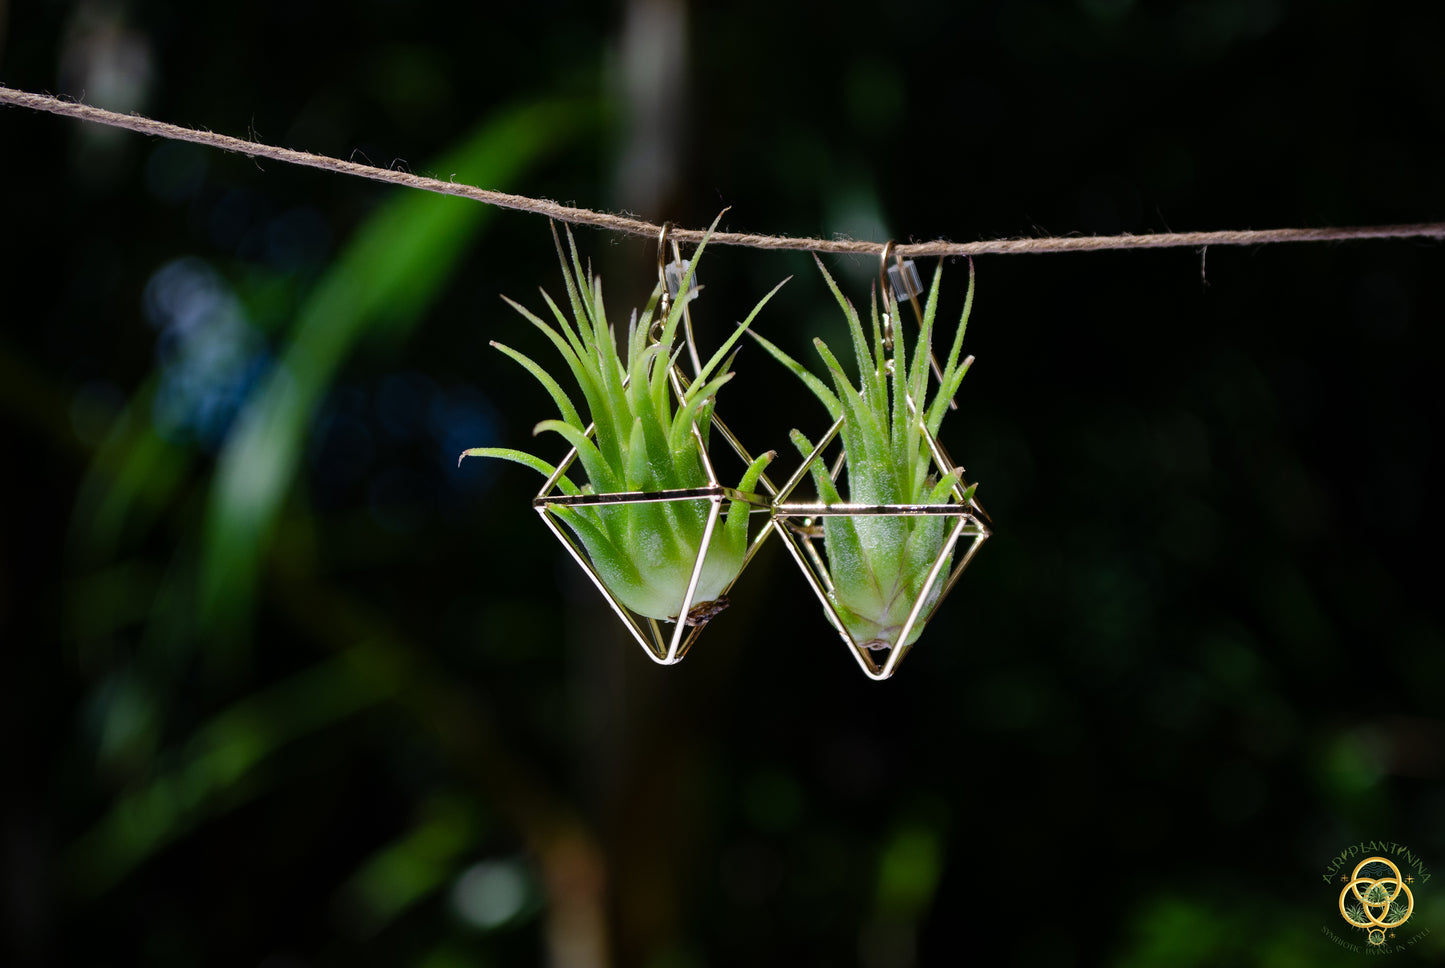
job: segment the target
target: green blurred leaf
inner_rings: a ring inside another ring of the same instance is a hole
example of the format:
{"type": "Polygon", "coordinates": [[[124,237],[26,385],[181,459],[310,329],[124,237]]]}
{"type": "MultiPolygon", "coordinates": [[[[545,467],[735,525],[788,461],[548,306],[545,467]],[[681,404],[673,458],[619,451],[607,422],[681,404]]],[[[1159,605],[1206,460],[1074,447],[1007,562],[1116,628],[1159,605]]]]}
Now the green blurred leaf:
{"type": "Polygon", "coordinates": [[[442,886],[454,875],[460,858],[477,842],[478,826],[472,801],[459,797],[438,797],[428,803],[418,824],[404,836],[373,854],[342,888],[342,895],[362,934],[372,935],[414,904],[442,886]]]}
{"type": "MultiPolygon", "coordinates": [[[[243,640],[238,633],[250,610],[259,566],[284,499],[294,481],[313,414],[347,355],[365,337],[404,335],[436,297],[474,235],[489,217],[493,209],[467,200],[419,191],[394,194],[351,240],[302,305],[291,340],[274,370],[241,414],[219,461],[207,509],[200,572],[200,597],[202,626],[232,644],[243,640]]],[[[561,103],[549,101],[516,107],[483,125],[456,150],[431,167],[474,185],[501,186],[575,133],[581,113],[561,103]]]]}
{"type": "Polygon", "coordinates": [[[84,894],[99,894],[155,852],[193,828],[200,821],[261,791],[243,789],[243,783],[264,761],[284,745],[389,698],[401,679],[359,645],[344,655],[316,665],[233,705],[200,727],[186,747],[179,766],[162,773],[140,789],[119,799],[107,815],[71,847],[68,860],[71,878],[84,894]]]}
{"type": "Polygon", "coordinates": [[[154,372],[129,400],[94,454],[78,495],[72,523],[74,544],[93,562],[109,562],[117,553],[124,535],[145,532],[166,509],[188,477],[195,457],[192,452],[169,442],[158,434],[150,417],[157,381],[154,372]]]}
{"type": "Polygon", "coordinates": [[[913,919],[925,913],[932,902],[942,873],[943,859],[943,845],[939,833],[931,827],[921,824],[910,824],[899,829],[886,844],[879,861],[878,884],[878,906],[880,911],[894,918],[913,919]]]}

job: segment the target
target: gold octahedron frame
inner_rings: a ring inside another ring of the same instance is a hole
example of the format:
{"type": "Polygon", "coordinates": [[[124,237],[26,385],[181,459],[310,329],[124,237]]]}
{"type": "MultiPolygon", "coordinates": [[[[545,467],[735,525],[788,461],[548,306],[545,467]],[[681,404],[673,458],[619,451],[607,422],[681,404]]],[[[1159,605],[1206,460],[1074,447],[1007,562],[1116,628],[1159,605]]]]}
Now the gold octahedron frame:
{"type": "MultiPolygon", "coordinates": [[[[532,502],[535,511],[580,566],[654,663],[673,665],[683,658],[712,615],[691,618],[696,590],[726,500],[750,504],[750,512],[769,511],[768,521],[750,542],[737,575],[719,595],[729,592],[772,530],[778,531],[834,626],[866,676],[877,681],[891,677],[912,645],[894,645],[881,665],[871,656],[870,643],[859,643],[848,631],[832,599],[835,587],[820,543],[825,532],[815,519],[831,516],[945,516],[957,518],[896,640],[906,644],[914,628],[930,620],[992,530],[987,514],[968,493],[961,470],[920,420],[918,428],[941,475],[956,475],[950,504],[880,505],[793,503],[786,501],[842,430],[844,418],[840,416],[782,489],[774,488],[765,472],[758,477],[767,498],[721,485],[694,417],[690,430],[709,484],[704,487],[643,492],[566,495],[554,493],[562,476],[577,459],[578,449],[572,446],[532,502]],[[586,553],[557,519],[556,508],[696,501],[705,500],[711,504],[692,572],[670,636],[665,634],[658,619],[642,616],[623,605],[607,587],[586,553]],[[958,543],[970,537],[966,550],[945,580],[942,573],[958,543]],[[945,583],[931,605],[929,591],[941,580],[945,583]]],[[[663,265],[671,224],[663,225],[658,242],[658,272],[663,291],[661,307],[664,319],[687,267],[673,241],[674,266],[663,265]],[[675,280],[666,273],[675,267],[675,280]]],[[[710,428],[723,437],[747,467],[754,459],[714,412],[710,417],[710,428]]],[[[686,301],[683,306],[684,334],[696,373],[701,367],[686,301]]],[[[679,402],[684,396],[689,382],[673,362],[668,371],[670,385],[679,402]]],[[[892,364],[892,325],[888,312],[883,319],[885,344],[892,364]]],[[[880,263],[880,284],[894,244],[884,248],[880,263]]],[[[847,457],[841,452],[830,471],[835,481],[847,457]]],[[[896,257],[900,279],[913,265],[896,257]]],[[[906,293],[922,323],[915,292],[906,293]]],[[[906,401],[915,420],[919,416],[913,400],[906,401]]],[[[592,423],[583,432],[590,438],[596,431],[592,423]]],[[[934,372],[942,377],[936,357],[932,360],[934,372]]]]}
{"type": "MultiPolygon", "coordinates": [[[[724,501],[742,501],[750,506],[750,511],[770,511],[776,491],[764,473],[758,481],[770,496],[766,497],[721,485],[695,419],[690,429],[709,483],[696,488],[572,495],[554,494],[560,478],[577,458],[577,447],[571,448],[533,500],[533,508],[590,579],[654,663],[673,666],[683,658],[704,627],[709,616],[692,625],[689,617],[710,545],[719,524],[724,501]],[[705,501],[711,504],[691,576],[671,634],[664,633],[660,620],[637,614],[622,604],[606,585],[590,559],[564,525],[560,525],[554,509],[562,507],[593,507],[648,503],[705,501]]],[[[723,437],[747,467],[754,460],[714,411],[710,419],[711,431],[723,437]]],[[[773,527],[771,518],[749,545],[738,573],[740,577],[773,527]]],[[[672,388],[680,400],[688,383],[674,365],[669,372],[672,388]]],[[[737,581],[736,576],[721,592],[725,595],[737,581]]],[[[584,431],[589,438],[596,431],[593,423],[584,431]]]]}
{"type": "MultiPolygon", "coordinates": [[[[962,474],[932,434],[920,426],[934,462],[942,475],[958,472],[951,503],[931,505],[878,505],[806,503],[788,503],[790,496],[841,431],[845,419],[840,417],[776,496],[771,520],[823,607],[826,617],[839,634],[865,675],[874,680],[891,678],[912,644],[890,647],[882,664],[875,660],[873,650],[850,635],[833,599],[836,589],[822,548],[823,528],[817,519],[830,516],[949,516],[957,519],[931,569],[895,642],[907,643],[914,627],[929,621],[991,532],[991,523],[980,505],[967,494],[962,474]],[[965,538],[970,539],[962,557],[945,579],[941,575],[956,546],[965,538]],[[929,605],[929,592],[939,580],[945,581],[939,596],[929,605]]],[[[830,471],[835,480],[847,455],[841,453],[830,471]]]]}

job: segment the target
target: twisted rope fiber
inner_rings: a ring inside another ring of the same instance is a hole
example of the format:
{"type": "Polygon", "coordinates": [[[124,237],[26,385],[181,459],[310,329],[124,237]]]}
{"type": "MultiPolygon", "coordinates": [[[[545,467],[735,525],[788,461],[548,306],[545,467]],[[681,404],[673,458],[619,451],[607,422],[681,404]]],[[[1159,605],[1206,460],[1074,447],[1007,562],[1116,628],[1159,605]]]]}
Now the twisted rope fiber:
{"type": "MultiPolygon", "coordinates": [[[[285,148],[276,147],[203,130],[193,130],[132,114],[123,114],[47,95],[35,94],[0,86],[0,102],[173,140],[186,141],[244,155],[346,174],[380,182],[475,200],[493,206],[544,215],[555,220],[638,236],[656,237],[662,226],[639,219],[562,205],[553,201],[515,195],[285,148]]],[[[1379,226],[1300,228],[1196,232],[1106,236],[1079,236],[991,240],[963,243],[940,241],[895,245],[896,253],[911,257],[1062,252],[1279,243],[1415,237],[1445,238],[1445,222],[1379,226]]],[[[883,251],[883,243],[838,239],[796,238],[718,231],[711,236],[711,243],[763,249],[877,255],[883,251]]],[[[700,242],[704,231],[674,228],[670,236],[678,242],[700,242]]]]}

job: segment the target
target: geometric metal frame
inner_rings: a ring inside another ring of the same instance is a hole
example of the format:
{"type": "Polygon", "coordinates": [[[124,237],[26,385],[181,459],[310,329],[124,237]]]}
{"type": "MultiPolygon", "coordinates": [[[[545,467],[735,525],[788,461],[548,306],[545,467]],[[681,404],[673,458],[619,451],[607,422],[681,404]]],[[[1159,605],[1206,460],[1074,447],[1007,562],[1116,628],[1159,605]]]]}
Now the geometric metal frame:
{"type": "MultiPolygon", "coordinates": [[[[690,428],[708,481],[707,485],[695,488],[574,495],[554,494],[560,478],[577,458],[577,447],[571,448],[533,500],[533,506],[547,526],[591,580],[651,660],[661,665],[674,665],[683,658],[705,626],[707,618],[692,626],[687,619],[725,501],[741,501],[751,506],[750,512],[771,510],[776,491],[764,473],[758,482],[768,491],[767,497],[721,485],[695,420],[690,428]],[[696,502],[708,501],[711,506],[689,582],[672,634],[665,634],[658,619],[637,614],[621,603],[605,584],[585,551],[581,549],[565,527],[560,526],[554,509],[562,507],[589,507],[649,503],[696,502]]],[[[722,436],[747,466],[751,466],[752,458],[714,411],[710,429],[722,436]]],[[[738,573],[720,594],[728,593],[774,526],[771,518],[748,547],[738,573]]],[[[673,364],[669,372],[671,387],[680,399],[688,383],[673,364]]],[[[585,433],[588,438],[595,433],[595,424],[587,426],[585,433]]]]}
{"type": "MultiPolygon", "coordinates": [[[[814,520],[830,516],[866,517],[945,516],[957,518],[918,595],[895,641],[906,644],[914,627],[930,620],[991,532],[991,521],[976,500],[964,497],[967,486],[960,473],[951,493],[952,501],[946,504],[882,505],[807,503],[790,502],[786,500],[806,477],[809,470],[839,434],[845,419],[840,416],[791,478],[780,488],[772,513],[773,523],[824,609],[825,615],[843,640],[865,675],[876,681],[891,677],[913,644],[894,645],[881,663],[874,659],[874,652],[850,635],[833,599],[834,585],[824,551],[820,550],[824,531],[814,520]],[[968,537],[967,549],[945,580],[939,596],[928,605],[929,591],[935,586],[947,561],[958,543],[968,537]]],[[[953,474],[957,469],[946,452],[925,426],[919,426],[941,475],[953,474]]],[[[841,455],[833,466],[831,476],[836,479],[847,455],[841,455]]]]}
{"type": "MultiPolygon", "coordinates": [[[[768,497],[721,485],[694,417],[690,430],[708,481],[703,487],[642,492],[567,495],[555,493],[562,476],[578,457],[578,449],[572,446],[533,500],[534,510],[594,584],[652,661],[669,666],[682,660],[711,616],[705,616],[695,623],[688,616],[725,501],[741,501],[751,506],[750,512],[768,510],[768,521],[749,545],[739,571],[719,595],[728,593],[770,533],[777,530],[823,607],[825,613],[866,676],[875,681],[890,678],[913,645],[907,642],[914,627],[930,620],[991,532],[990,518],[974,498],[966,495],[967,485],[955,464],[920,419],[912,398],[906,397],[908,409],[929,449],[932,460],[942,475],[955,475],[950,502],[942,504],[882,505],[786,501],[845,426],[840,416],[781,490],[773,486],[764,472],[758,478],[768,497]],[[875,660],[871,650],[851,636],[832,598],[835,586],[822,548],[824,529],[814,521],[831,516],[948,516],[956,519],[895,641],[882,664],[875,660]],[[558,508],[705,501],[711,505],[689,581],[671,636],[664,633],[658,619],[641,616],[622,604],[606,585],[587,554],[559,522],[558,508]],[[946,578],[941,577],[946,563],[964,538],[968,547],[946,578]],[[929,592],[942,579],[939,595],[929,604],[929,592]]],[[[658,267],[664,317],[674,291],[664,272],[663,256],[671,225],[666,222],[658,239],[658,267]]],[[[754,460],[714,412],[710,427],[721,435],[748,467],[754,460]]],[[[702,368],[693,338],[690,315],[685,301],[683,307],[684,332],[695,370],[702,368]]],[[[668,368],[669,384],[680,402],[689,384],[674,362],[668,368]]],[[[888,312],[884,310],[883,329],[892,373],[892,330],[888,312]]],[[[847,457],[841,452],[830,473],[836,481],[847,457]]],[[[886,266],[892,242],[884,248],[881,265],[886,266]]],[[[584,430],[586,438],[595,434],[595,423],[584,430]]],[[[932,360],[934,372],[942,376],[936,358],[932,360]]],[[[673,255],[681,260],[674,240],[673,255]]]]}

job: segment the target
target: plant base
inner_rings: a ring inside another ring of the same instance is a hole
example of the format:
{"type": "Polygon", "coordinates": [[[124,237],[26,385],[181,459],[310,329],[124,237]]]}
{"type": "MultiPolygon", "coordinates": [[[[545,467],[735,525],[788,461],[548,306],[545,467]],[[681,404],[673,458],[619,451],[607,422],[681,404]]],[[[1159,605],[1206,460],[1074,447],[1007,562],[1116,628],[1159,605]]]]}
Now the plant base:
{"type": "MultiPolygon", "coordinates": [[[[786,500],[806,476],[807,468],[820,458],[842,428],[841,417],[823,438],[799,470],[782,488],[773,509],[772,522],[824,609],[825,615],[843,640],[864,674],[875,681],[890,678],[912,646],[908,642],[913,629],[930,620],[991,532],[988,516],[968,492],[960,474],[949,504],[885,505],[790,503],[786,500]],[[895,646],[882,638],[859,641],[850,633],[833,600],[834,584],[825,555],[822,518],[833,516],[863,517],[880,516],[924,516],[947,516],[956,519],[895,641],[906,644],[895,646]],[[945,576],[944,568],[958,545],[965,546],[960,559],[945,576]],[[930,605],[930,594],[941,582],[943,586],[930,605]]],[[[958,473],[954,464],[935,439],[923,431],[939,475],[958,473]]],[[[841,457],[834,465],[834,475],[843,466],[841,457]]]]}
{"type": "MultiPolygon", "coordinates": [[[[724,502],[741,501],[760,509],[768,509],[769,502],[757,495],[714,484],[703,488],[574,496],[540,495],[532,502],[543,521],[596,586],[613,610],[653,661],[663,665],[673,665],[681,660],[708,622],[728,606],[725,594],[707,602],[695,603],[696,590],[713,538],[720,527],[724,502]],[[639,615],[621,603],[608,588],[587,554],[553,512],[558,507],[614,506],[650,502],[694,502],[709,501],[708,516],[689,584],[678,613],[682,620],[672,622],[674,627],[670,634],[663,631],[664,620],[639,615]]],[[[750,543],[739,572],[744,569],[773,527],[770,521],[750,543]]]]}
{"type": "MultiPolygon", "coordinates": [[[[729,605],[725,594],[737,580],[736,576],[711,602],[693,601],[711,543],[721,523],[724,502],[742,501],[755,510],[766,511],[772,507],[771,499],[722,486],[695,423],[692,432],[709,484],[698,488],[588,495],[565,495],[557,493],[557,482],[577,457],[576,447],[571,449],[533,500],[533,506],[547,526],[591,580],[651,660],[662,665],[674,665],[682,659],[707,623],[729,605]],[[652,502],[701,502],[711,504],[687,591],[670,635],[662,629],[662,620],[637,614],[622,604],[606,585],[591,560],[555,514],[556,507],[612,506],[652,502]]],[[[738,440],[714,413],[711,418],[711,432],[721,436],[747,467],[754,461],[738,440]]],[[[750,542],[738,573],[739,577],[775,525],[771,519],[750,542]]],[[[777,493],[764,473],[758,481],[770,496],[777,493]]],[[[673,370],[674,385],[681,396],[681,376],[673,370]]]]}

